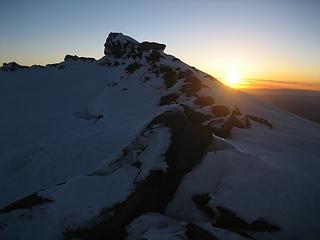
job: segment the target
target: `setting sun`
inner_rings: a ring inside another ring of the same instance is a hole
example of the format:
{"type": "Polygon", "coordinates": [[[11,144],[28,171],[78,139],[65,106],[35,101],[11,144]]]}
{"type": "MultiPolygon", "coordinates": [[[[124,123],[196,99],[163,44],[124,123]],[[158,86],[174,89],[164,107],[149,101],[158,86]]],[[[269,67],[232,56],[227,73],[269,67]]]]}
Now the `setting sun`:
{"type": "Polygon", "coordinates": [[[240,75],[236,72],[234,71],[232,71],[227,73],[225,78],[226,84],[230,86],[231,87],[237,87],[237,85],[241,83],[241,79],[240,75]]]}

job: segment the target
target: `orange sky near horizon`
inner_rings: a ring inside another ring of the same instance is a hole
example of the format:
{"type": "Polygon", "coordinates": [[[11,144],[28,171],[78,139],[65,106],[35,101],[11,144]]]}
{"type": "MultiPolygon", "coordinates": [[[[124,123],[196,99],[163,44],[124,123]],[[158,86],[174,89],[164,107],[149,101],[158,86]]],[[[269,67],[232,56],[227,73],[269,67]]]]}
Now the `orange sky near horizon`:
{"type": "Polygon", "coordinates": [[[105,1],[93,0],[91,1],[72,1],[4,1],[0,9],[0,26],[2,30],[0,37],[0,64],[14,61],[23,65],[44,64],[62,62],[66,54],[94,57],[99,60],[103,55],[104,43],[109,32],[121,32],[139,41],[153,41],[166,44],[165,53],[173,55],[184,62],[209,74],[234,88],[282,88],[320,90],[320,0],[308,1],[304,0],[288,1],[270,0],[266,1],[248,0],[243,1],[233,0],[228,1],[212,0],[196,1],[162,1],[105,1]],[[162,12],[154,9],[165,9],[165,18],[162,12]],[[126,17],[119,19],[119,11],[126,17]]]}
{"type": "Polygon", "coordinates": [[[232,88],[241,89],[294,89],[305,90],[320,91],[320,84],[314,83],[310,83],[292,82],[280,81],[272,80],[256,79],[242,80],[238,83],[234,85],[231,85],[227,82],[222,79],[220,80],[232,88]]]}
{"type": "MultiPolygon", "coordinates": [[[[299,62],[288,61],[279,62],[276,57],[274,58],[265,59],[260,62],[258,58],[254,59],[248,59],[245,57],[238,56],[236,61],[232,61],[232,56],[229,56],[231,60],[218,58],[216,61],[212,61],[205,59],[209,62],[201,62],[197,65],[205,72],[208,73],[221,81],[225,84],[233,88],[242,88],[259,89],[263,88],[268,89],[299,89],[320,91],[320,60],[319,62],[319,66],[315,66],[318,64],[308,64],[304,63],[299,66],[299,62]]],[[[203,58],[201,61],[205,61],[203,58]]]]}

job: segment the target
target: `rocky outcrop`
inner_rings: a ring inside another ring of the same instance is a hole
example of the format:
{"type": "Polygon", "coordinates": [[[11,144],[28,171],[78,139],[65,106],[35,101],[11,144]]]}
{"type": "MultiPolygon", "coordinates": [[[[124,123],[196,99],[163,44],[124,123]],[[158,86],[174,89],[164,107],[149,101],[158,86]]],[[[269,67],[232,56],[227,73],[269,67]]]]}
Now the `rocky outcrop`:
{"type": "Polygon", "coordinates": [[[2,71],[15,71],[19,69],[27,69],[31,67],[27,66],[19,65],[19,64],[15,62],[11,62],[9,63],[3,63],[3,66],[1,68],[2,71]]]}
{"type": "Polygon", "coordinates": [[[65,62],[72,61],[81,61],[86,62],[84,61],[93,62],[97,60],[95,58],[85,57],[79,57],[76,55],[66,55],[64,59],[65,62]]]}
{"type": "MultiPolygon", "coordinates": [[[[115,206],[106,213],[105,220],[87,229],[78,229],[66,232],[65,237],[70,239],[74,238],[89,239],[124,239],[127,235],[126,226],[136,218],[144,213],[153,212],[163,213],[166,207],[173,197],[184,175],[191,171],[202,159],[212,139],[211,131],[209,127],[196,123],[187,115],[181,112],[172,112],[168,111],[159,115],[152,120],[146,128],[149,129],[156,125],[161,125],[169,128],[172,135],[170,144],[165,156],[165,160],[168,166],[165,172],[157,170],[152,171],[146,179],[138,183],[134,191],[126,201],[115,206]]],[[[193,237],[198,235],[192,231],[190,233],[193,237]]]]}
{"type": "Polygon", "coordinates": [[[154,55],[157,54],[157,56],[149,56],[153,58],[149,60],[153,62],[155,57],[157,58],[161,57],[156,53],[159,51],[163,52],[166,46],[165,44],[161,44],[154,42],[144,42],[140,43],[133,39],[120,33],[110,33],[105,43],[105,48],[104,52],[106,56],[111,56],[115,58],[137,58],[137,57],[141,59],[142,55],[143,52],[147,52],[152,51],[154,55]]]}
{"type": "Polygon", "coordinates": [[[105,47],[104,53],[107,55],[113,56],[115,58],[120,58],[127,57],[132,54],[136,53],[136,48],[139,43],[135,40],[129,37],[124,35],[121,33],[110,33],[104,45],[105,47]]]}
{"type": "Polygon", "coordinates": [[[145,42],[140,43],[138,47],[138,51],[152,51],[150,50],[165,51],[163,50],[167,47],[166,46],[165,44],[161,44],[154,42],[149,42],[145,41],[145,42]]]}
{"type": "Polygon", "coordinates": [[[229,209],[221,206],[216,206],[213,210],[213,207],[209,205],[211,198],[209,194],[205,194],[201,195],[193,195],[192,199],[197,208],[202,212],[209,218],[215,222],[214,226],[221,228],[227,229],[248,238],[253,238],[245,232],[245,230],[252,231],[261,232],[265,232],[280,231],[281,229],[280,227],[261,218],[255,220],[251,222],[249,222],[243,219],[229,209]]]}
{"type": "Polygon", "coordinates": [[[35,206],[44,204],[45,203],[52,202],[52,200],[45,198],[44,198],[40,196],[36,193],[34,193],[13,203],[7,206],[2,209],[0,209],[0,213],[8,213],[15,210],[20,209],[30,209],[35,206]]]}

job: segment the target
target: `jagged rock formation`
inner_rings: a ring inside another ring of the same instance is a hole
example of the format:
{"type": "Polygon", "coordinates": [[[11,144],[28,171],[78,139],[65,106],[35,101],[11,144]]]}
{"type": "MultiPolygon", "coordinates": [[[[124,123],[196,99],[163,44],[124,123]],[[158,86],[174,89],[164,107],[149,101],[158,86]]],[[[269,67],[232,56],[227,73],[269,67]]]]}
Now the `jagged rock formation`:
{"type": "Polygon", "coordinates": [[[19,69],[27,69],[30,67],[26,66],[20,65],[15,62],[12,62],[8,63],[4,63],[2,67],[1,68],[2,71],[15,71],[19,69]]]}
{"type": "Polygon", "coordinates": [[[65,62],[70,61],[84,61],[95,62],[96,60],[95,58],[83,57],[78,57],[77,55],[71,56],[73,55],[66,55],[64,59],[65,62]]]}

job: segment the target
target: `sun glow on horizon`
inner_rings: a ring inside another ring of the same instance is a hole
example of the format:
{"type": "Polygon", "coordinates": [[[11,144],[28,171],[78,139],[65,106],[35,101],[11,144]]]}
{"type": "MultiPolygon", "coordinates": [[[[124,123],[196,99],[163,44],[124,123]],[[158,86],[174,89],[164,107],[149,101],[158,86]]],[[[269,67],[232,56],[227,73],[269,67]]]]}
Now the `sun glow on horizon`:
{"type": "Polygon", "coordinates": [[[231,87],[233,88],[237,88],[240,84],[242,80],[240,74],[236,71],[231,71],[227,72],[227,73],[224,78],[226,84],[231,87]]]}

